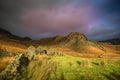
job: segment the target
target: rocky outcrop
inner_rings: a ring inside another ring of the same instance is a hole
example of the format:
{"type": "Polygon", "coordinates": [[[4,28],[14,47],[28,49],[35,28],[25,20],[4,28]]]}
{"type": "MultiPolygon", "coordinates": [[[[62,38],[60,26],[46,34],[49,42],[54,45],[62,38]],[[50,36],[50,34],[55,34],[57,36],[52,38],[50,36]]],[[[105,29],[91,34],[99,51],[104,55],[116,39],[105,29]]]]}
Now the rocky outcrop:
{"type": "Polygon", "coordinates": [[[84,40],[84,41],[88,40],[86,36],[84,34],[77,32],[72,32],[67,36],[65,37],[68,39],[75,39],[84,40]]]}
{"type": "Polygon", "coordinates": [[[46,47],[38,46],[37,48],[33,46],[29,46],[31,47],[28,47],[27,51],[27,55],[30,61],[33,60],[35,55],[47,55],[48,52],[46,47]]]}
{"type": "Polygon", "coordinates": [[[30,46],[27,50],[27,55],[29,59],[29,60],[33,60],[35,55],[41,55],[54,56],[63,56],[63,54],[59,52],[49,52],[48,48],[44,46],[38,46],[36,49],[34,46],[30,46]]]}
{"type": "Polygon", "coordinates": [[[81,33],[77,32],[73,32],[71,33],[67,36],[65,38],[65,45],[72,48],[80,49],[84,47],[85,46],[86,46],[87,41],[87,37],[81,33]]]}
{"type": "Polygon", "coordinates": [[[34,57],[34,56],[36,53],[36,48],[34,46],[30,46],[29,48],[28,46],[27,53],[28,59],[31,61],[34,57]]]}
{"type": "Polygon", "coordinates": [[[27,67],[29,63],[29,61],[28,57],[24,54],[20,54],[16,56],[13,62],[9,65],[8,66],[1,74],[0,72],[0,80],[14,80],[12,79],[16,77],[14,76],[17,76],[21,74],[22,74],[22,73],[27,67]]]}
{"type": "Polygon", "coordinates": [[[27,53],[20,53],[16,56],[15,57],[13,61],[10,65],[8,65],[6,69],[0,73],[0,80],[12,80],[16,77],[22,74],[26,69],[30,61],[34,60],[34,56],[36,55],[40,55],[55,56],[63,56],[63,54],[59,52],[48,52],[47,48],[45,47],[40,46],[36,48],[34,46],[30,46],[27,51],[27,53]]]}
{"type": "Polygon", "coordinates": [[[62,53],[58,52],[50,52],[46,55],[53,56],[64,56],[62,53]]]}
{"type": "Polygon", "coordinates": [[[61,46],[64,47],[64,46],[67,47],[71,48],[75,50],[80,51],[84,50],[84,48],[88,46],[92,46],[98,48],[103,51],[105,51],[104,46],[103,48],[101,44],[98,43],[100,42],[95,41],[97,42],[89,40],[88,40],[86,36],[83,34],[79,32],[71,32],[69,35],[65,36],[56,36],[52,38],[45,38],[40,40],[40,43],[46,45],[44,44],[48,45],[50,42],[50,45],[57,45],[61,47],[61,46]]]}
{"type": "Polygon", "coordinates": [[[41,55],[46,54],[46,56],[48,52],[47,47],[38,46],[36,49],[36,53],[37,55],[40,54],[41,55]]]}

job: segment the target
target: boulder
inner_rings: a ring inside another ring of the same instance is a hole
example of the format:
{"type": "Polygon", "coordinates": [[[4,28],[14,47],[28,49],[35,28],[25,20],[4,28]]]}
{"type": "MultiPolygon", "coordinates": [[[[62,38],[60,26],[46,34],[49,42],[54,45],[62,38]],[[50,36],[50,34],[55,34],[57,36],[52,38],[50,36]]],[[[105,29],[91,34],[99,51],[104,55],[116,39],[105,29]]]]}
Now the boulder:
{"type": "Polygon", "coordinates": [[[28,47],[27,51],[27,55],[30,61],[34,59],[34,55],[36,55],[36,48],[33,46],[29,46],[31,47],[28,47]]]}
{"type": "Polygon", "coordinates": [[[36,54],[39,55],[37,54],[43,55],[43,54],[47,55],[47,47],[39,46],[38,46],[36,50],[36,54]]]}

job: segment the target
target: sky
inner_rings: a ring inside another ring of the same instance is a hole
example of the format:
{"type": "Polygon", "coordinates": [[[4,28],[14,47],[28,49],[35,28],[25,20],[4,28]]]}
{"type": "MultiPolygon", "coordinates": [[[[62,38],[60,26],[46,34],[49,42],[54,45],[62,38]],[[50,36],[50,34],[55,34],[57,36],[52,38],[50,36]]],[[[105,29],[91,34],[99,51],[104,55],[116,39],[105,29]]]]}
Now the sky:
{"type": "Polygon", "coordinates": [[[33,39],[38,39],[47,37],[51,37],[57,35],[63,35],[63,36],[68,34],[71,32],[80,32],[86,35],[89,39],[96,40],[103,40],[115,38],[120,38],[120,0],[0,0],[0,27],[9,31],[13,34],[23,37],[27,36],[33,39]]]}

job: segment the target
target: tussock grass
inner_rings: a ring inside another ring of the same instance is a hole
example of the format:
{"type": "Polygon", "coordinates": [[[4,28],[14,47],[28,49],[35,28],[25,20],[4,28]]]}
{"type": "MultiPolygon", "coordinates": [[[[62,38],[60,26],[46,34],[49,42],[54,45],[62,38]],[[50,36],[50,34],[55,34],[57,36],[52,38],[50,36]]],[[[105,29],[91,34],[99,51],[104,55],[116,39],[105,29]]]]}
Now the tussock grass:
{"type": "Polygon", "coordinates": [[[11,62],[13,59],[13,57],[0,57],[0,72],[6,68],[11,62]]]}
{"type": "Polygon", "coordinates": [[[91,64],[89,59],[83,59],[82,62],[81,62],[83,67],[91,67],[91,64]]]}
{"type": "Polygon", "coordinates": [[[13,53],[22,52],[26,52],[26,51],[25,47],[21,47],[17,46],[17,47],[12,45],[2,44],[0,44],[0,49],[3,50],[13,53]]]}
{"type": "MultiPolygon", "coordinates": [[[[45,55],[36,55],[33,61],[31,61],[28,67],[26,72],[23,74],[25,80],[48,80],[51,74],[51,72],[53,72],[56,68],[56,67],[55,63],[50,61],[50,57],[49,57],[45,55]]],[[[22,79],[23,77],[19,78],[22,79]]]]}
{"type": "Polygon", "coordinates": [[[116,60],[106,59],[98,58],[94,59],[86,58],[81,58],[69,56],[44,56],[46,55],[39,56],[37,55],[33,61],[31,61],[27,69],[22,78],[22,79],[24,78],[26,80],[119,80],[118,76],[120,76],[120,63],[118,59],[116,60]]]}

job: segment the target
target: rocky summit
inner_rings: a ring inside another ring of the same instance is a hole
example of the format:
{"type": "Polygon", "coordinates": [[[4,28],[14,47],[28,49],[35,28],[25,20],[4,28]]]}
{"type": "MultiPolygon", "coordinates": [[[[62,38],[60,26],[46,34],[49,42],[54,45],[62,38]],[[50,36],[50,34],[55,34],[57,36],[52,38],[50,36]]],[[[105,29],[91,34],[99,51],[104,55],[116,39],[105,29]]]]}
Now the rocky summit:
{"type": "Polygon", "coordinates": [[[87,37],[83,34],[78,32],[72,32],[66,36],[57,36],[50,38],[46,38],[42,39],[39,41],[41,45],[42,44],[48,44],[52,45],[56,44],[62,46],[66,46],[72,48],[76,47],[74,48],[79,49],[86,45],[87,41],[88,41],[87,37]],[[49,42],[50,42],[50,43],[49,44],[49,42]]]}
{"type": "Polygon", "coordinates": [[[81,33],[77,32],[73,32],[71,33],[67,36],[65,38],[65,42],[64,40],[65,45],[70,47],[73,48],[79,49],[85,46],[87,41],[87,37],[81,33]]]}

